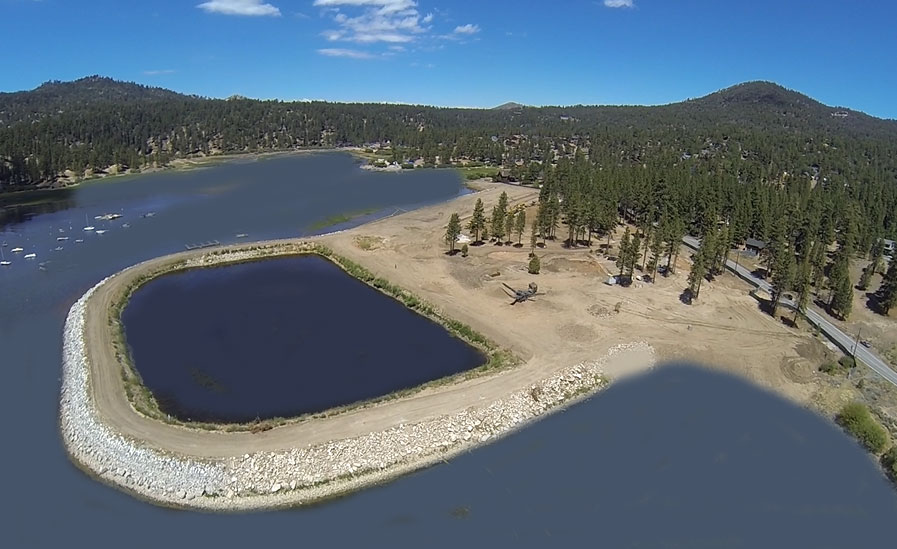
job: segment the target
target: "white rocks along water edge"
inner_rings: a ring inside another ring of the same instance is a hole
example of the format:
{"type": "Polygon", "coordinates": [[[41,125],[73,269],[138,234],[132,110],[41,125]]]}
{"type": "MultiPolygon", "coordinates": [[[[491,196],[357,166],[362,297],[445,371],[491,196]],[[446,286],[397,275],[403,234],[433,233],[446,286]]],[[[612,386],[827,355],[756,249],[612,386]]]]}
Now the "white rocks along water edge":
{"type": "Polygon", "coordinates": [[[443,461],[480,444],[488,443],[546,414],[592,394],[608,385],[604,370],[610,363],[622,360],[654,363],[654,350],[644,342],[617,345],[599,359],[565,368],[533,385],[509,390],[505,398],[417,423],[397,425],[388,429],[300,448],[264,451],[235,447],[235,455],[221,458],[204,458],[179,454],[123,434],[104,422],[91,396],[90,373],[85,338],[85,316],[88,299],[108,278],[90,289],[71,307],[65,324],[63,350],[63,375],[60,404],[60,429],[68,454],[79,466],[103,481],[158,505],[218,511],[237,511],[301,505],[333,497],[393,479],[405,473],[443,461]]]}

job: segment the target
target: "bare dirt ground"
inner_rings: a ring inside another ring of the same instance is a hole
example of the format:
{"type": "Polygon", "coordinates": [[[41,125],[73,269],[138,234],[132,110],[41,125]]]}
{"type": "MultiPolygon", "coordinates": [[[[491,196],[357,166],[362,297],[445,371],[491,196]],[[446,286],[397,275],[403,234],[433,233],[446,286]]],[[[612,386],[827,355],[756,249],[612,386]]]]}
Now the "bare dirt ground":
{"type": "MultiPolygon", "coordinates": [[[[689,262],[687,250],[680,253],[677,274],[659,278],[655,284],[637,282],[628,288],[603,284],[609,275],[617,272],[614,264],[596,251],[607,239],[594,239],[592,247],[565,248],[560,241],[549,241],[545,248],[536,248],[543,267],[539,275],[526,274],[529,249],[527,229],[522,247],[488,244],[469,247],[469,257],[445,255],[444,228],[452,212],[459,213],[465,226],[477,198],[483,198],[488,213],[502,191],[508,192],[512,204],[536,200],[537,190],[504,185],[480,184],[485,190],[448,203],[371,224],[321,239],[326,245],[445,309],[447,313],[528,358],[554,357],[552,365],[572,364],[595,356],[611,345],[635,340],[647,342],[657,349],[660,360],[690,360],[732,372],[799,402],[809,404],[820,387],[817,368],[826,356],[835,354],[805,332],[787,327],[760,311],[757,301],[748,295],[749,286],[727,274],[703,285],[700,300],[690,307],[678,299],[686,284],[689,262]],[[511,306],[501,283],[522,289],[534,280],[545,294],[534,301],[511,306]]],[[[531,207],[526,215],[531,222],[535,212],[531,207]]],[[[619,232],[612,240],[612,249],[619,239],[619,232]]],[[[566,234],[563,226],[557,234],[566,234]]]]}
{"type": "MultiPolygon", "coordinates": [[[[677,273],[652,284],[638,282],[627,288],[603,284],[609,273],[616,273],[612,263],[596,253],[598,246],[566,249],[557,241],[537,250],[543,264],[540,275],[527,275],[528,229],[522,247],[492,245],[471,246],[469,257],[447,255],[443,232],[452,212],[459,213],[465,226],[477,198],[483,199],[488,213],[505,190],[513,203],[533,203],[538,190],[480,182],[481,192],[337,233],[313,239],[408,290],[519,355],[526,363],[512,370],[422,392],[377,406],[281,427],[260,433],[228,433],[197,431],[168,425],[137,415],[127,401],[118,370],[96,364],[115,365],[115,357],[108,336],[107,311],[117,280],[102,286],[88,304],[86,323],[91,364],[91,391],[103,418],[123,433],[144,439],[154,446],[191,456],[228,457],[236,452],[298,448],[419,421],[497,400],[511,391],[535,383],[562,368],[604,356],[609,347],[642,340],[656,348],[659,360],[690,360],[736,374],[804,405],[821,405],[849,398],[855,389],[816,371],[821,362],[838,356],[805,330],[791,328],[761,312],[745,284],[728,274],[702,286],[700,300],[690,307],[678,299],[686,284],[689,260],[686,249],[680,255],[677,273]],[[522,289],[534,280],[545,294],[512,307],[501,283],[522,289]]],[[[609,362],[605,372],[611,379],[644,370],[642,366],[629,361],[609,362]]]]}

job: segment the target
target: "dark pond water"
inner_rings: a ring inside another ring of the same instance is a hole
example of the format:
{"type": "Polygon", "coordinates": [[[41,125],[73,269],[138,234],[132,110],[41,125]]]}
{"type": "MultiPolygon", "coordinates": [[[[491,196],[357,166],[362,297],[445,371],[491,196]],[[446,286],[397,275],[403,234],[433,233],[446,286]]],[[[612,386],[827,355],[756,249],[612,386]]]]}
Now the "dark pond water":
{"type": "Polygon", "coordinates": [[[485,356],[438,325],[345,273],[338,266],[319,256],[304,256],[185,271],[160,277],[137,290],[122,315],[136,367],[165,412],[183,419],[236,422],[301,415],[376,397],[479,366],[485,362],[485,356]]]}
{"type": "Polygon", "coordinates": [[[57,419],[62,326],[69,307],[91,285],[126,266],[204,240],[234,241],[236,233],[249,233],[249,239],[296,236],[319,221],[345,212],[377,208],[380,215],[457,195],[462,184],[451,172],[365,174],[345,155],[321,155],[228,165],[187,173],[163,173],[81,186],[67,197],[66,210],[22,212],[0,230],[0,241],[37,251],[37,262],[15,258],[12,267],[0,270],[0,410],[5,418],[0,458],[4,492],[0,538],[3,547],[67,547],[80,542],[95,547],[153,548],[190,545],[207,547],[323,546],[344,547],[691,547],[890,547],[897,535],[897,495],[877,467],[853,441],[818,417],[731,378],[686,368],[661,369],[657,374],[613,387],[599,396],[491,445],[388,485],[313,508],[232,516],[208,515],[155,508],[92,480],[68,463],[58,435],[57,419]],[[83,236],[85,243],[54,252],[59,228],[79,232],[86,218],[112,211],[126,214],[115,222],[92,221],[110,232],[83,236]],[[49,260],[44,271],[37,263],[49,260]]]}

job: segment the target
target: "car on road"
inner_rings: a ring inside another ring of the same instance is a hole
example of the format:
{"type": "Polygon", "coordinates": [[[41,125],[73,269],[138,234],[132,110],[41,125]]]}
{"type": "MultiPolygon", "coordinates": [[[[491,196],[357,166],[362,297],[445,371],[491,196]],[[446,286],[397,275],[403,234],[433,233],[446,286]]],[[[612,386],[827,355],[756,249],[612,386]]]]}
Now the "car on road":
{"type": "Polygon", "coordinates": [[[867,348],[870,348],[870,344],[868,341],[864,340],[863,340],[859,342],[861,345],[867,348]]]}

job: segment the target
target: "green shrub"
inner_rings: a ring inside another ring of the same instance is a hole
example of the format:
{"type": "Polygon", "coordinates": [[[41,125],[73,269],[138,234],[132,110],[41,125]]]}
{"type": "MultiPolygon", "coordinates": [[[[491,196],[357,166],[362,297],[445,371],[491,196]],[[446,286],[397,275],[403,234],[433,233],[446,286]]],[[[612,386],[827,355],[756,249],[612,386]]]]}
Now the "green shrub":
{"type": "Polygon", "coordinates": [[[841,366],[847,369],[854,368],[856,364],[854,357],[844,356],[837,361],[841,366]]]}
{"type": "Polygon", "coordinates": [[[538,257],[534,255],[529,261],[528,270],[529,274],[539,274],[540,270],[540,261],[538,257]]]}
{"type": "Polygon", "coordinates": [[[469,247],[466,243],[462,245],[461,250],[462,257],[467,257],[469,252],[469,247]]]}
{"type": "Polygon", "coordinates": [[[881,462],[886,472],[893,480],[897,480],[897,446],[893,446],[881,457],[881,462]]]}
{"type": "Polygon", "coordinates": [[[886,430],[872,417],[867,406],[857,402],[853,402],[844,406],[836,418],[837,423],[853,436],[865,447],[870,451],[877,454],[883,450],[887,444],[888,438],[886,430]]]}

